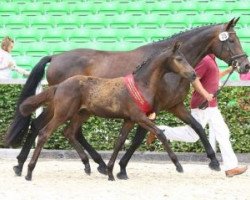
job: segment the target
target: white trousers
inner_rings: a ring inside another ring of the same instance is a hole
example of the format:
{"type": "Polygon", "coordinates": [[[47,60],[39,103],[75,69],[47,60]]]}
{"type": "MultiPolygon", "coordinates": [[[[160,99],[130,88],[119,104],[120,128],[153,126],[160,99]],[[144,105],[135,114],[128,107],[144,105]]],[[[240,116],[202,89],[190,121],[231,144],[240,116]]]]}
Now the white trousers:
{"type": "MultiPolygon", "coordinates": [[[[209,107],[204,110],[198,109],[191,109],[191,113],[194,118],[201,124],[204,129],[208,123],[209,129],[209,134],[211,138],[215,136],[215,138],[219,144],[220,149],[223,161],[223,166],[224,170],[229,170],[234,168],[238,166],[238,161],[234,152],[231,145],[230,140],[229,129],[222,116],[220,110],[216,107],[209,107]]],[[[199,138],[198,134],[188,125],[177,127],[161,126],[157,126],[162,130],[164,130],[164,133],[167,138],[173,141],[196,142],[199,138]]]]}

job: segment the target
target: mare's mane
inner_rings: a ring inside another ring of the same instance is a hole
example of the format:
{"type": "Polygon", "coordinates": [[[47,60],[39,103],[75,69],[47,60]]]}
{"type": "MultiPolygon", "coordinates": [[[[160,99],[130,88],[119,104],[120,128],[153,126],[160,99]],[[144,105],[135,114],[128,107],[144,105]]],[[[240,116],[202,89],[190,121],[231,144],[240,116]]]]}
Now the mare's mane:
{"type": "MultiPolygon", "coordinates": [[[[168,40],[173,40],[179,37],[191,37],[188,35],[192,34],[193,36],[194,32],[202,31],[209,28],[219,25],[221,25],[224,23],[220,23],[218,24],[209,24],[204,26],[198,27],[193,27],[190,29],[176,33],[171,36],[163,38],[157,41],[153,41],[153,42],[146,45],[144,46],[147,46],[157,44],[164,42],[166,42],[168,40]]],[[[163,51],[157,52],[159,51],[156,51],[148,57],[136,67],[136,69],[131,73],[135,74],[139,71],[147,64],[149,64],[153,57],[162,52],[163,51]]]]}

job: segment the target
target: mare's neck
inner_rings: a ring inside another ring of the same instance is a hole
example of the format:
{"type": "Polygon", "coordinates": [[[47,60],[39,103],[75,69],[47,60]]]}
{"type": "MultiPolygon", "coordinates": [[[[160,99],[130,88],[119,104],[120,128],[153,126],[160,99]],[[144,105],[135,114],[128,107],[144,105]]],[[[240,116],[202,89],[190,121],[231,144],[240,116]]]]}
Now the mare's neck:
{"type": "Polygon", "coordinates": [[[208,54],[213,53],[211,46],[214,38],[221,30],[221,25],[214,25],[212,26],[202,27],[193,29],[179,34],[168,39],[157,42],[152,43],[142,47],[147,54],[150,55],[155,52],[160,51],[165,48],[168,47],[172,46],[176,41],[178,41],[182,43],[181,50],[180,50],[184,55],[191,66],[195,67],[201,60],[204,57],[208,54]]]}

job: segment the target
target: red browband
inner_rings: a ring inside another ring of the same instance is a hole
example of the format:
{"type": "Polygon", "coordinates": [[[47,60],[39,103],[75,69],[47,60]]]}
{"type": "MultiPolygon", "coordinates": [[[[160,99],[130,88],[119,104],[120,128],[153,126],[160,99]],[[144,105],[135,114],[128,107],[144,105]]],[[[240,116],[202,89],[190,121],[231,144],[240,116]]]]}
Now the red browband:
{"type": "Polygon", "coordinates": [[[124,82],[132,98],[142,112],[146,113],[147,115],[151,113],[152,112],[152,108],[150,104],[147,102],[138,88],[134,80],[134,76],[131,74],[128,75],[124,77],[124,82]]]}

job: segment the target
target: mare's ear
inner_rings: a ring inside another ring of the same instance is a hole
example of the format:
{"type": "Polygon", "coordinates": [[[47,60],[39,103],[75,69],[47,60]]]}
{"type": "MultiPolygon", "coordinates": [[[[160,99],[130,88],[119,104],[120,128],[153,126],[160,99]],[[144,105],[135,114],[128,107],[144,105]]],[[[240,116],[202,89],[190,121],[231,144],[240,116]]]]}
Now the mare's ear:
{"type": "Polygon", "coordinates": [[[234,27],[236,25],[240,18],[239,16],[238,18],[234,20],[234,27]]]}
{"type": "Polygon", "coordinates": [[[181,45],[181,42],[177,41],[175,43],[172,51],[175,52],[180,49],[181,45]]]}
{"type": "Polygon", "coordinates": [[[226,27],[226,31],[227,31],[232,27],[233,28],[236,24],[239,19],[238,17],[235,21],[235,18],[231,19],[227,24],[226,27]]]}

